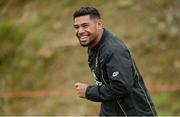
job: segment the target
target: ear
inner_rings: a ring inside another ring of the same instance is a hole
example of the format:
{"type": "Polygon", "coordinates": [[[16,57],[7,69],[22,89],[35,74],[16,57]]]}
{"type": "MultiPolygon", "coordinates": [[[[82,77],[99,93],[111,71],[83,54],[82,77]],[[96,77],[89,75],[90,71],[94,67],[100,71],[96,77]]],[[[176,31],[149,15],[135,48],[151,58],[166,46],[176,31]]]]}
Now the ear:
{"type": "Polygon", "coordinates": [[[98,29],[102,29],[103,27],[103,23],[102,19],[98,19],[97,26],[98,29]]]}

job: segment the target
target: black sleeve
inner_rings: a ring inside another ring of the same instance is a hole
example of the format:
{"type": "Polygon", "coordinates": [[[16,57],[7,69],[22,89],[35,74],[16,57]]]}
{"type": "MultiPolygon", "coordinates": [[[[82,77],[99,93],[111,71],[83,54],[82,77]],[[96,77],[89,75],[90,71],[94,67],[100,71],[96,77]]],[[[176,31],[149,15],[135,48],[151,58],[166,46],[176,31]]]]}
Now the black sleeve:
{"type": "Polygon", "coordinates": [[[86,94],[86,98],[92,101],[102,102],[105,101],[119,99],[127,95],[132,91],[133,83],[133,75],[131,67],[132,63],[130,55],[128,51],[129,50],[124,50],[123,52],[118,50],[114,50],[116,51],[113,51],[108,59],[105,64],[105,70],[106,70],[109,81],[109,83],[104,84],[106,85],[96,86],[97,85],[89,86],[87,89],[86,94]]]}

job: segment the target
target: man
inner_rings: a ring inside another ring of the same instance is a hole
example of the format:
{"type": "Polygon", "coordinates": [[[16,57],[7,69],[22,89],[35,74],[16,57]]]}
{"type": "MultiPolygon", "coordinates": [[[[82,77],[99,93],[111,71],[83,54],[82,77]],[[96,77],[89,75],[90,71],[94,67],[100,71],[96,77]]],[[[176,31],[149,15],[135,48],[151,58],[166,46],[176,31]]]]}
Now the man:
{"type": "Polygon", "coordinates": [[[129,51],[126,47],[121,40],[114,36],[103,27],[102,20],[99,13],[96,8],[90,7],[82,7],[76,11],[73,16],[74,20],[74,26],[77,38],[79,39],[80,44],[84,47],[88,47],[88,58],[89,66],[94,77],[96,81],[96,85],[90,85],[83,83],[74,83],[79,97],[88,99],[89,100],[97,102],[102,102],[101,107],[100,116],[120,116],[118,115],[125,116],[157,116],[154,106],[151,100],[142,78],[131,56],[129,51]]]}

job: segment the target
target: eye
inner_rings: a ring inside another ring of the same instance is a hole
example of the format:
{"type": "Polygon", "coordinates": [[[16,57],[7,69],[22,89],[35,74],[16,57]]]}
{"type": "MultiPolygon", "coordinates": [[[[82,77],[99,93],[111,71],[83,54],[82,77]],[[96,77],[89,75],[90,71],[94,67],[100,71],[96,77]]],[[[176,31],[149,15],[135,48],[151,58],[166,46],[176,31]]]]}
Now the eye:
{"type": "Polygon", "coordinates": [[[86,24],[83,24],[82,27],[84,28],[86,28],[90,25],[86,24]]]}
{"type": "Polygon", "coordinates": [[[74,28],[77,29],[80,27],[78,25],[74,25],[74,28]]]}

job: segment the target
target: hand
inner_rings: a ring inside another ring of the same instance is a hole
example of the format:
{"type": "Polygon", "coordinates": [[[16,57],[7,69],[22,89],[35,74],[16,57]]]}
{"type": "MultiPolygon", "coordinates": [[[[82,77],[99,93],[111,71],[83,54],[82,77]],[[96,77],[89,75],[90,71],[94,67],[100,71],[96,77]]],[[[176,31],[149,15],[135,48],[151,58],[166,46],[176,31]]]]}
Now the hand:
{"type": "Polygon", "coordinates": [[[78,83],[80,82],[76,83],[75,84],[75,85],[77,93],[80,98],[85,98],[86,88],[87,90],[88,84],[82,83],[78,83]]]}

